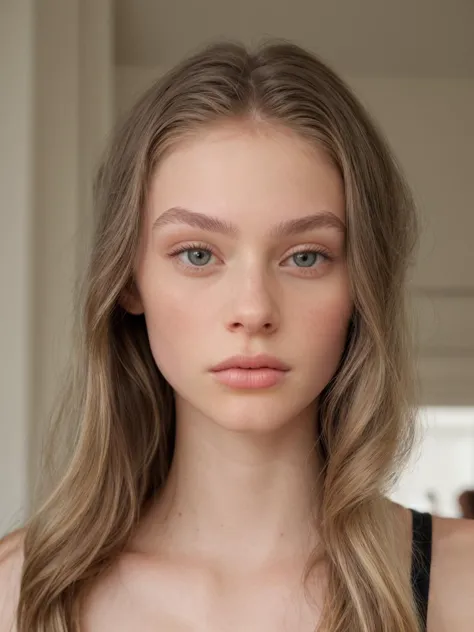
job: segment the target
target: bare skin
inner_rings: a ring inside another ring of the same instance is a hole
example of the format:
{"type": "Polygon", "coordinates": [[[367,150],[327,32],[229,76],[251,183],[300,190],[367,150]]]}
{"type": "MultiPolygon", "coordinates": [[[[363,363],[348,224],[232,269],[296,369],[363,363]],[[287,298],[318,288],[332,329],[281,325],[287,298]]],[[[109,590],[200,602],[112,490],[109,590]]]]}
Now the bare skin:
{"type": "MultiPolygon", "coordinates": [[[[278,566],[256,575],[242,573],[240,577],[230,577],[205,565],[194,569],[172,565],[172,571],[168,573],[165,567],[158,573],[158,562],[154,566],[159,584],[149,583],[148,607],[152,604],[158,605],[170,632],[199,631],[206,632],[255,630],[312,632],[316,629],[324,596],[325,568],[317,569],[311,588],[312,604],[308,603],[301,590],[300,576],[302,559],[295,563],[278,566]],[[190,602],[183,600],[183,595],[189,595],[190,602]],[[160,584],[163,590],[154,590],[160,584]],[[174,580],[170,585],[169,580],[174,576],[174,580]]],[[[433,544],[427,632],[470,632],[474,618],[474,521],[435,517],[433,519],[433,544]]],[[[129,621],[124,625],[121,615],[116,616],[115,626],[105,627],[111,611],[105,605],[114,593],[118,603],[124,594],[112,576],[101,585],[102,597],[98,594],[90,600],[87,632],[121,630],[132,630],[136,615],[137,605],[133,606],[134,595],[139,601],[143,596],[145,587],[135,584],[136,592],[130,591],[129,621]]],[[[394,511],[402,517],[400,537],[401,546],[400,551],[405,559],[407,578],[410,574],[412,517],[410,511],[394,504],[394,511]]],[[[143,631],[154,630],[160,616],[155,620],[152,607],[151,621],[144,623],[143,631]]],[[[125,607],[120,613],[126,616],[125,607]]]]}
{"type": "MultiPolygon", "coordinates": [[[[153,632],[160,628],[170,632],[312,632],[317,625],[325,593],[325,566],[318,566],[310,584],[311,604],[305,599],[301,578],[308,554],[318,542],[318,533],[309,527],[315,512],[320,468],[313,449],[318,397],[335,372],[345,343],[352,306],[345,255],[343,181],[324,155],[285,130],[229,126],[211,130],[177,148],[164,160],[153,180],[136,267],[136,291],[122,300],[130,313],[145,314],[151,349],[158,366],[175,391],[177,440],[172,469],[162,494],[153,502],[125,552],[90,590],[83,608],[83,632],[153,632]],[[289,367],[282,381],[270,388],[236,390],[217,382],[210,368],[233,354],[257,355],[261,352],[276,356],[289,367]],[[197,213],[217,219],[232,229],[224,234],[197,226],[197,213]],[[281,228],[310,215],[317,220],[283,235],[281,228]]],[[[474,528],[469,522],[434,519],[433,577],[429,613],[429,632],[469,632],[474,614],[469,600],[474,574],[474,528]]],[[[22,560],[21,532],[4,540],[0,553],[0,632],[10,631],[17,599],[22,560]]],[[[393,504],[400,519],[400,553],[410,570],[411,513],[393,504]]]]}
{"type": "MultiPolygon", "coordinates": [[[[244,630],[293,630],[313,632],[318,622],[318,609],[308,604],[295,584],[298,574],[295,568],[277,568],[261,574],[224,581],[213,569],[205,565],[198,566],[170,560],[166,562],[140,553],[128,553],[117,562],[110,573],[95,585],[85,604],[84,632],[129,632],[137,629],[148,632],[164,629],[170,632],[204,632],[244,630]]],[[[471,632],[474,615],[472,598],[474,582],[474,521],[433,517],[433,550],[428,615],[428,632],[471,632]]],[[[14,622],[23,557],[22,550],[23,533],[19,531],[4,538],[0,544],[0,632],[17,632],[14,622]]],[[[411,544],[411,515],[408,510],[396,507],[404,516],[405,557],[411,544]]],[[[324,572],[313,584],[314,601],[321,601],[324,572]]]]}

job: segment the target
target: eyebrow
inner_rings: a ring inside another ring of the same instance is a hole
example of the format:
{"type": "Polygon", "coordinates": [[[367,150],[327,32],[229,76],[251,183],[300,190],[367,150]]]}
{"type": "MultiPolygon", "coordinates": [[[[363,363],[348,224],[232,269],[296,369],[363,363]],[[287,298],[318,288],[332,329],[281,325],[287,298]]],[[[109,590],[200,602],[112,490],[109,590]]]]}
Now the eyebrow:
{"type": "MultiPolygon", "coordinates": [[[[237,237],[241,232],[236,225],[221,219],[180,207],[172,207],[160,215],[153,223],[152,230],[156,230],[166,225],[173,224],[183,224],[199,228],[206,231],[220,233],[227,236],[237,237]]],[[[278,238],[292,236],[314,229],[323,228],[335,229],[340,232],[345,233],[345,224],[338,216],[329,211],[321,211],[299,218],[282,221],[271,228],[269,232],[269,237],[278,238]]]]}

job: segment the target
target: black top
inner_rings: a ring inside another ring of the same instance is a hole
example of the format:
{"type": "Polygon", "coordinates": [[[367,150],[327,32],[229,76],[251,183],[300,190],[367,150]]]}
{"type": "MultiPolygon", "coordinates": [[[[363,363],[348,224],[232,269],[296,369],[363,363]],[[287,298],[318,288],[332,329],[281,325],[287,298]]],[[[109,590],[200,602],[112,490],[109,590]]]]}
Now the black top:
{"type": "Polygon", "coordinates": [[[411,581],[416,602],[417,602],[420,614],[424,623],[424,630],[426,630],[431,561],[432,547],[432,517],[430,513],[421,513],[412,509],[413,521],[411,581]]]}

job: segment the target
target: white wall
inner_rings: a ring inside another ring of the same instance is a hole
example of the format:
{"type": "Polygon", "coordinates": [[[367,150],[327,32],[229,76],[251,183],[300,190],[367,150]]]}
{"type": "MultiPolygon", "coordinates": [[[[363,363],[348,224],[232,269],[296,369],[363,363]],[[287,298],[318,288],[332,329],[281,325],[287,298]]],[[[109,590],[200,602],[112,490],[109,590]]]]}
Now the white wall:
{"type": "Polygon", "coordinates": [[[461,408],[438,407],[422,409],[420,419],[423,429],[423,442],[413,454],[409,465],[403,473],[391,497],[403,505],[415,508],[421,511],[429,511],[440,515],[456,517],[461,515],[458,498],[462,490],[474,488],[474,408],[461,408]],[[434,494],[435,500],[430,500],[429,493],[434,494]]]}

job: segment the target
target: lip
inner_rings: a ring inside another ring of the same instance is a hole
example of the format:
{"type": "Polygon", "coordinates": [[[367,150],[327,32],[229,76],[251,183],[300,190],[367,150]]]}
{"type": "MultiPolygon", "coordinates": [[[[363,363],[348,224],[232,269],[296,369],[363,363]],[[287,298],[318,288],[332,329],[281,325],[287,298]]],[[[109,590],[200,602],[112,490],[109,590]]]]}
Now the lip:
{"type": "Polygon", "coordinates": [[[271,369],[284,372],[289,371],[290,367],[276,357],[264,354],[258,354],[260,355],[253,356],[235,355],[212,367],[211,371],[216,372],[225,371],[231,369],[256,369],[271,369]]]}
{"type": "Polygon", "coordinates": [[[235,367],[213,372],[214,377],[220,384],[236,389],[244,389],[248,390],[261,389],[266,389],[274,386],[282,382],[286,375],[286,371],[268,368],[247,369],[243,368],[235,367]]]}

